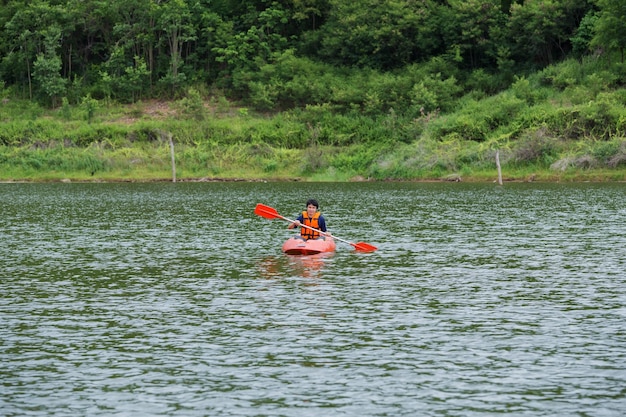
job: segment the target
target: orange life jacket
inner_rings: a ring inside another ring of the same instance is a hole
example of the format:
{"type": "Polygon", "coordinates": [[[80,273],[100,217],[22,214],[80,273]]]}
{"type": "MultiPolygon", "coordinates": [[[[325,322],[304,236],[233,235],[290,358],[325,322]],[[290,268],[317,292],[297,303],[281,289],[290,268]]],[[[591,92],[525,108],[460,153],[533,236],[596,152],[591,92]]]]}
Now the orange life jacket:
{"type": "MultiPolygon", "coordinates": [[[[319,229],[319,222],[318,220],[320,216],[320,212],[316,212],[313,218],[309,218],[307,211],[303,211],[302,215],[303,219],[303,224],[312,228],[319,229]]],[[[310,239],[315,239],[320,237],[320,233],[305,227],[300,227],[301,237],[307,240],[310,239]]]]}

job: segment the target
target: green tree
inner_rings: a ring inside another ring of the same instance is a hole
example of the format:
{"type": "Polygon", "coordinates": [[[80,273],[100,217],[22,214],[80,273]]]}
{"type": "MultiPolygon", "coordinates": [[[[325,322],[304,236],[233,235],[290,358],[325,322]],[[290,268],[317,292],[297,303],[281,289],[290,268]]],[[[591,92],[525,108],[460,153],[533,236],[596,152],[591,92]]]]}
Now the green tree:
{"type": "Polygon", "coordinates": [[[331,0],[332,9],[329,18],[322,28],[320,56],[333,64],[387,69],[398,68],[413,62],[427,59],[442,47],[437,26],[438,20],[435,14],[437,8],[434,1],[426,0],[418,2],[409,2],[397,0],[369,0],[357,2],[346,0],[331,0]]]}
{"type": "Polygon", "coordinates": [[[150,80],[150,74],[147,68],[147,64],[143,58],[135,56],[130,63],[124,58],[124,54],[120,48],[113,51],[111,59],[104,65],[100,73],[101,80],[100,83],[101,91],[107,99],[113,98],[118,99],[124,102],[134,102],[141,99],[143,92],[149,88],[150,80]]]}
{"type": "Polygon", "coordinates": [[[85,113],[85,118],[89,124],[92,122],[99,105],[98,101],[96,99],[92,98],[90,94],[89,94],[82,98],[81,107],[85,113]]]}
{"type": "Polygon", "coordinates": [[[193,14],[198,17],[198,37],[195,50],[196,54],[195,61],[196,69],[205,73],[208,79],[207,81],[212,82],[218,78],[220,73],[224,68],[222,51],[224,51],[233,35],[233,25],[232,21],[226,21],[218,14],[210,10],[204,10],[203,12],[193,14]]]}
{"type": "Polygon", "coordinates": [[[292,0],[285,3],[291,3],[292,7],[292,20],[298,27],[302,27],[301,23],[306,22],[307,24],[303,27],[308,30],[315,30],[323,24],[327,17],[330,9],[330,5],[328,0],[292,0]]]}
{"type": "Polygon", "coordinates": [[[150,0],[127,0],[123,2],[117,2],[115,8],[111,11],[115,18],[115,22],[112,30],[112,34],[115,45],[109,45],[109,51],[113,47],[117,56],[121,55],[125,58],[121,69],[125,72],[131,66],[130,63],[144,62],[150,74],[156,71],[155,55],[157,38],[155,27],[155,18],[152,12],[150,0]]]}
{"type": "Polygon", "coordinates": [[[616,50],[620,52],[621,56],[621,62],[624,63],[624,50],[626,47],[626,0],[596,0],[600,10],[598,18],[595,25],[596,35],[592,41],[592,46],[600,47],[609,50],[616,50]]]}
{"type": "Polygon", "coordinates": [[[61,34],[60,28],[52,25],[45,33],[45,43],[44,52],[38,53],[33,65],[33,77],[44,95],[51,100],[52,107],[56,107],[58,98],[65,93],[66,80],[62,78],[60,73],[62,64],[61,59],[57,52],[61,34]]]}
{"type": "Polygon", "coordinates": [[[180,72],[181,68],[183,64],[182,55],[185,43],[196,39],[196,29],[191,23],[191,15],[189,6],[185,0],[172,0],[160,2],[154,1],[152,4],[154,12],[156,27],[164,36],[169,54],[169,67],[167,75],[161,79],[171,88],[172,93],[184,82],[186,78],[185,74],[180,72]]]}
{"type": "Polygon", "coordinates": [[[500,0],[487,1],[481,0],[450,0],[449,3],[457,30],[453,39],[447,39],[450,48],[458,48],[458,53],[467,67],[473,69],[481,67],[494,67],[499,53],[498,48],[502,45],[501,30],[506,24],[506,16],[501,10],[500,0]]]}
{"type": "Polygon", "coordinates": [[[217,60],[227,65],[232,72],[242,69],[246,71],[257,71],[261,65],[270,62],[282,52],[288,49],[289,41],[287,37],[283,35],[285,26],[289,21],[289,13],[277,2],[272,2],[269,6],[259,10],[248,10],[243,19],[247,22],[243,25],[241,21],[233,21],[231,36],[223,37],[219,45],[212,50],[218,55],[217,60]]]}
{"type": "MultiPolygon", "coordinates": [[[[35,0],[31,2],[17,3],[8,10],[15,12],[8,18],[2,29],[3,71],[6,80],[13,83],[21,84],[26,83],[29,98],[33,99],[33,66],[36,59],[45,52],[47,39],[51,36],[51,27],[63,31],[67,26],[67,14],[62,5],[51,4],[45,0],[35,0]]],[[[40,68],[44,66],[43,58],[41,58],[40,68]]],[[[62,31],[61,36],[65,35],[62,31]]],[[[44,65],[48,66],[49,62],[44,65]]]]}
{"type": "Polygon", "coordinates": [[[518,63],[526,62],[531,66],[537,66],[542,67],[563,58],[571,49],[570,40],[579,26],[581,20],[589,7],[588,0],[526,0],[522,3],[516,3],[511,6],[508,35],[511,46],[512,53],[518,63]]]}
{"type": "Polygon", "coordinates": [[[593,11],[588,12],[582,20],[575,34],[571,39],[573,52],[579,59],[590,52],[592,39],[595,37],[595,29],[598,18],[597,12],[592,10],[593,11]]]}

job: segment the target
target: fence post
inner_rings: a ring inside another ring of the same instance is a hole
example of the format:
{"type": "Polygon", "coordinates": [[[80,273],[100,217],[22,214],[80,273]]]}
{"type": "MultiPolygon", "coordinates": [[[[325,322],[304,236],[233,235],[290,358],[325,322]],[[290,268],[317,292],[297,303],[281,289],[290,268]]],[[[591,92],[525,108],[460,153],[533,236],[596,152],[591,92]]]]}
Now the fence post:
{"type": "Polygon", "coordinates": [[[501,185],[503,184],[501,168],[499,156],[499,150],[496,150],[496,154],[495,159],[496,157],[496,163],[498,174],[498,181],[499,185],[501,185]]]}
{"type": "Polygon", "coordinates": [[[176,172],[175,159],[175,155],[173,139],[173,135],[170,133],[168,133],[168,138],[170,146],[171,157],[172,175],[172,180],[175,184],[176,180],[176,172]]]}

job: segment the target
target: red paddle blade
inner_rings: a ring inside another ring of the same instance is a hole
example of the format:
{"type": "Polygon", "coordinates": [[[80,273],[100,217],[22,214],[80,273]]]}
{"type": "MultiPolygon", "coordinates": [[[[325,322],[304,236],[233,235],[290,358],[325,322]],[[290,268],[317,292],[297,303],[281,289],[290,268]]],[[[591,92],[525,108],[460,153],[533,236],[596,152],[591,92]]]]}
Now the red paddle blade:
{"type": "Polygon", "coordinates": [[[377,247],[374,246],[370,244],[363,242],[359,242],[355,244],[353,244],[354,248],[358,251],[367,252],[372,252],[377,250],[377,247]]]}
{"type": "Polygon", "coordinates": [[[258,203],[254,211],[255,214],[265,218],[272,219],[279,218],[282,217],[278,214],[277,210],[269,206],[268,206],[258,203]]]}

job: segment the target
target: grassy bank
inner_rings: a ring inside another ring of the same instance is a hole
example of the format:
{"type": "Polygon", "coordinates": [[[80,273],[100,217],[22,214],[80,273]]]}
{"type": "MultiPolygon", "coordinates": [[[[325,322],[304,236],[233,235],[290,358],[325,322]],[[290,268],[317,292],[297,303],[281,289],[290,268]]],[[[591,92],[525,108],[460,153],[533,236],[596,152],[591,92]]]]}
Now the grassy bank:
{"type": "MultiPolygon", "coordinates": [[[[366,181],[370,180],[494,182],[498,177],[495,161],[485,161],[481,164],[461,166],[456,170],[450,170],[438,165],[426,168],[408,160],[412,157],[408,150],[383,152],[378,159],[372,157],[372,165],[364,164],[362,170],[355,161],[365,160],[362,154],[370,150],[364,146],[338,147],[319,147],[304,150],[267,147],[261,149],[257,146],[240,144],[224,146],[195,146],[175,144],[175,165],[177,181],[230,181],[237,180],[260,181],[366,181]]],[[[30,146],[10,147],[0,146],[0,181],[23,181],[42,182],[65,181],[131,181],[135,182],[152,181],[172,181],[173,177],[169,143],[148,143],[128,144],[116,147],[93,145],[84,148],[58,145],[43,148],[30,146]]],[[[556,169],[545,166],[528,164],[523,166],[505,165],[502,170],[503,181],[547,181],[551,182],[592,181],[626,181],[626,167],[608,168],[579,168],[572,166],[562,169],[556,169]]]]}
{"type": "Polygon", "coordinates": [[[65,100],[61,108],[46,109],[32,102],[6,98],[0,104],[0,181],[167,181],[172,179],[169,137],[173,139],[177,180],[190,180],[409,181],[497,181],[496,152],[499,156],[504,181],[626,181],[626,90],[614,75],[568,61],[526,78],[520,78],[507,90],[491,96],[475,91],[468,93],[446,113],[436,111],[397,115],[393,110],[369,114],[355,102],[352,111],[325,104],[269,114],[258,113],[217,96],[201,97],[196,90],[190,90],[185,98],[171,102],[148,101],[125,105],[86,99],[72,106],[65,100]]]}

